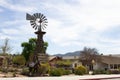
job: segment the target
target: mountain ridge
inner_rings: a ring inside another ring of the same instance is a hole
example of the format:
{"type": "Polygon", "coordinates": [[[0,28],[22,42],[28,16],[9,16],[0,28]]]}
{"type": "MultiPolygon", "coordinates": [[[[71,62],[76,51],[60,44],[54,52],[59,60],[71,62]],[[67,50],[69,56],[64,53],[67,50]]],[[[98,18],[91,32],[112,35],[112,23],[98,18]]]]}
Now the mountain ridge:
{"type": "Polygon", "coordinates": [[[63,54],[56,54],[53,56],[60,56],[58,57],[69,56],[80,56],[80,51],[73,51],[75,52],[70,52],[63,54]]]}

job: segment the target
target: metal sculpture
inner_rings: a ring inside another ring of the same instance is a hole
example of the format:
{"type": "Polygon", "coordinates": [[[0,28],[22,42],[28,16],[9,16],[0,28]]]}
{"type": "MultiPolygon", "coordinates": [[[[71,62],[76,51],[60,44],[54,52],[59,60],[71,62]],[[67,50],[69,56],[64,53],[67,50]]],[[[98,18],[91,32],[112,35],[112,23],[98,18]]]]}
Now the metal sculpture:
{"type": "Polygon", "coordinates": [[[38,63],[42,62],[46,62],[48,60],[48,56],[45,52],[44,42],[43,39],[43,35],[47,32],[42,31],[46,28],[48,22],[47,21],[46,15],[45,17],[44,15],[40,13],[36,13],[32,15],[31,15],[27,13],[26,16],[26,20],[30,20],[30,23],[32,27],[36,30],[38,30],[34,33],[38,36],[37,37],[36,47],[34,51],[34,55],[33,59],[34,65],[33,65],[36,72],[37,70],[37,69],[40,64],[38,63]]]}

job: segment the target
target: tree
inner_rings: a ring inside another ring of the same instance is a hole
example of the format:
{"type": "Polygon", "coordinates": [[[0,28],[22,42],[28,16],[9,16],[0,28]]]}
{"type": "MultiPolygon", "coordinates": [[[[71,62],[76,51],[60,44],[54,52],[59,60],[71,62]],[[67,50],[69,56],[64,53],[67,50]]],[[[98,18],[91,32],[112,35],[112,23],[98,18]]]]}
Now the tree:
{"type": "Polygon", "coordinates": [[[7,53],[10,53],[11,49],[12,49],[10,45],[9,44],[9,39],[7,37],[4,41],[3,45],[1,47],[0,45],[1,53],[3,54],[0,54],[6,58],[3,60],[3,69],[7,70],[6,71],[6,73],[9,67],[10,62],[11,64],[11,55],[7,53]]]}
{"type": "MultiPolygon", "coordinates": [[[[31,38],[30,37],[29,42],[24,42],[20,45],[23,47],[22,55],[25,57],[26,61],[28,61],[31,54],[32,55],[33,54],[36,46],[36,43],[37,39],[35,38],[31,38]]],[[[45,51],[47,49],[48,45],[48,43],[46,42],[44,42],[45,51]]]]}
{"type": "Polygon", "coordinates": [[[6,38],[2,46],[0,47],[1,49],[2,54],[6,54],[10,52],[12,48],[11,47],[9,44],[9,40],[10,39],[6,38]]]}
{"type": "Polygon", "coordinates": [[[80,60],[81,60],[83,65],[92,65],[92,61],[94,60],[95,61],[99,61],[100,59],[99,54],[97,50],[98,49],[92,48],[90,48],[84,47],[83,51],[80,52],[80,60]]]}

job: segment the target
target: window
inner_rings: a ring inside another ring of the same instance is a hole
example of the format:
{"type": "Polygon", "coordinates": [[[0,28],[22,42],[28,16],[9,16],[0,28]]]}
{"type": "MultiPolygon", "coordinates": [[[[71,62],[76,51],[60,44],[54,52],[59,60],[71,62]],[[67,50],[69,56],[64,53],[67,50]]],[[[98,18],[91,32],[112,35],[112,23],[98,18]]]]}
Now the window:
{"type": "Polygon", "coordinates": [[[111,63],[110,65],[110,69],[113,69],[113,65],[111,63]]]}
{"type": "Polygon", "coordinates": [[[114,64],[114,69],[117,69],[117,64],[114,64]]]}

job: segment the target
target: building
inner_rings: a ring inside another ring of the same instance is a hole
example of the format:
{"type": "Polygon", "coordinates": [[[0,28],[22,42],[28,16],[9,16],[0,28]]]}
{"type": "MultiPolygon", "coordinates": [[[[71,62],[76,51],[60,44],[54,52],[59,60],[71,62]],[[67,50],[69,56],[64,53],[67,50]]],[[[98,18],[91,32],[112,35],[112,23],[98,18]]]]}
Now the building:
{"type": "Polygon", "coordinates": [[[80,65],[82,65],[82,64],[79,60],[80,57],[78,56],[63,56],[62,59],[65,60],[69,60],[73,63],[71,64],[72,66],[70,67],[74,68],[80,65]]]}
{"type": "Polygon", "coordinates": [[[71,66],[69,67],[74,68],[78,66],[83,64],[80,62],[79,61],[79,56],[65,56],[61,57],[55,56],[50,56],[49,59],[49,64],[53,67],[55,67],[56,62],[59,61],[65,61],[69,60],[71,62],[71,66]]]}
{"type": "Polygon", "coordinates": [[[50,60],[49,61],[52,66],[55,66],[55,64],[57,61],[64,60],[70,60],[72,62],[71,67],[72,68],[74,68],[80,65],[84,65],[88,70],[99,70],[97,69],[106,70],[111,70],[120,68],[120,57],[111,56],[107,56],[101,55],[102,56],[97,57],[99,56],[96,57],[100,60],[95,60],[87,61],[83,59],[79,59],[81,58],[78,56],[64,56],[62,57],[52,56],[50,60]]]}
{"type": "Polygon", "coordinates": [[[51,67],[56,67],[56,65],[57,61],[61,61],[63,59],[61,57],[55,56],[49,56],[49,63],[51,67]]]}
{"type": "Polygon", "coordinates": [[[116,69],[120,68],[120,57],[108,56],[101,56],[101,61],[100,62],[96,62],[93,66],[94,66],[93,69],[100,69],[107,70],[116,69]]]}

